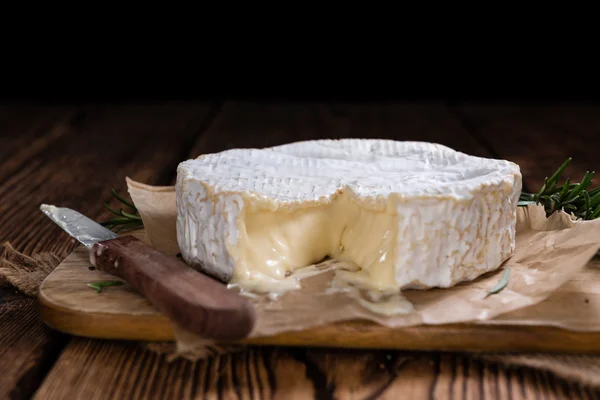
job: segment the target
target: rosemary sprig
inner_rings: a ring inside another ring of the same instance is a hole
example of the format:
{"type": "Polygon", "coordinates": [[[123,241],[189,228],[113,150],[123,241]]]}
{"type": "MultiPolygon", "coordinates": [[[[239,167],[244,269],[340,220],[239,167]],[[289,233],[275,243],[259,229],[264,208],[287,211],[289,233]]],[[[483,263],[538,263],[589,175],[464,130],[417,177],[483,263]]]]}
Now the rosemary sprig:
{"type": "Polygon", "coordinates": [[[110,229],[116,228],[115,232],[118,232],[122,230],[128,231],[138,229],[143,227],[143,223],[137,209],[134,204],[126,200],[113,189],[111,189],[112,195],[123,205],[132,210],[129,212],[125,212],[122,207],[118,212],[112,208],[106,202],[104,205],[110,212],[116,216],[116,217],[106,221],[100,222],[102,225],[110,229]]]}
{"type": "Polygon", "coordinates": [[[523,206],[530,204],[543,204],[547,217],[556,211],[561,210],[578,218],[584,220],[592,220],[600,217],[600,187],[588,191],[592,183],[595,172],[586,171],[580,183],[571,183],[569,178],[559,187],[558,180],[571,162],[573,158],[569,157],[550,178],[546,177],[542,186],[538,192],[533,194],[524,192],[521,193],[518,205],[523,206]]]}

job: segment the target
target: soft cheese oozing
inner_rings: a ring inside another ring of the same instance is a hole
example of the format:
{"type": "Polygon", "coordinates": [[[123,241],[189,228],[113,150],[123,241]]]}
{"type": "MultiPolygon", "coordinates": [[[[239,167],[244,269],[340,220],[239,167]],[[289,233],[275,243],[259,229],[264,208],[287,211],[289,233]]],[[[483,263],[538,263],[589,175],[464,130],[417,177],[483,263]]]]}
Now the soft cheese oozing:
{"type": "Polygon", "coordinates": [[[268,292],[276,289],[293,270],[318,262],[327,256],[351,261],[360,267],[359,271],[337,271],[347,279],[364,287],[388,291],[409,287],[448,287],[495,269],[514,252],[517,201],[521,188],[521,174],[517,165],[507,161],[472,157],[437,144],[380,140],[345,139],[301,142],[264,149],[237,149],[202,156],[179,164],[176,188],[178,213],[177,228],[179,246],[186,262],[226,282],[233,282],[250,290],[268,292]]]}

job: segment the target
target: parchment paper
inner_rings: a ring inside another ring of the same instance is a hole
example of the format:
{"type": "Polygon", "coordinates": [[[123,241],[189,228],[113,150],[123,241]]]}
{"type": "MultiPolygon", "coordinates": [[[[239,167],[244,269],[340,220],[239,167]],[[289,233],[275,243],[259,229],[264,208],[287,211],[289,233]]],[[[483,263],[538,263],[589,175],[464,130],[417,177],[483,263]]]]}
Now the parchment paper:
{"type": "MultiPolygon", "coordinates": [[[[335,272],[330,271],[302,280],[302,289],[289,292],[274,301],[261,297],[251,299],[257,310],[257,323],[250,337],[266,336],[287,331],[300,330],[340,321],[360,319],[368,320],[390,327],[487,321],[497,316],[542,302],[583,268],[600,248],[600,220],[588,221],[575,221],[564,212],[557,212],[547,219],[542,206],[531,205],[518,209],[516,248],[514,255],[497,270],[470,282],[463,283],[448,289],[410,290],[402,292],[414,307],[414,311],[389,317],[374,313],[363,307],[355,297],[343,292],[329,293],[327,289],[335,272]],[[507,265],[511,269],[509,282],[506,288],[497,294],[487,296],[487,291],[496,285],[507,265]]],[[[130,195],[144,222],[147,242],[167,254],[176,255],[179,251],[175,231],[176,212],[174,187],[153,187],[136,182],[128,178],[127,182],[130,195]]],[[[205,341],[176,328],[178,347],[182,352],[193,351],[194,346],[203,345],[205,341]]],[[[563,322],[562,326],[568,328],[568,322],[563,322]]]]}

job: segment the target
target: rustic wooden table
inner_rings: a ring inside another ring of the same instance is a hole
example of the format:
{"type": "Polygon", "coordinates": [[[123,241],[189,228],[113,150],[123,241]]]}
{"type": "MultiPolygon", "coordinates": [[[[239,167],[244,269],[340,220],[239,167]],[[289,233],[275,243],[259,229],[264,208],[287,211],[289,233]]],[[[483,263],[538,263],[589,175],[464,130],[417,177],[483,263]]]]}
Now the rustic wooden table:
{"type": "MultiPolygon", "coordinates": [[[[570,155],[575,159],[568,173],[579,179],[587,168],[600,170],[600,160],[594,150],[600,148],[600,106],[487,107],[451,104],[197,104],[185,104],[57,106],[0,106],[0,243],[7,241],[26,254],[50,251],[64,258],[78,245],[65,234],[60,232],[37,210],[40,203],[47,202],[76,208],[95,218],[109,217],[102,203],[110,199],[110,188],[125,191],[125,176],[152,184],[172,184],[179,161],[205,153],[236,147],[260,147],[316,138],[373,137],[439,142],[474,155],[501,157],[521,164],[526,189],[539,188],[546,174],[550,173],[570,155]]],[[[251,398],[445,398],[600,398],[600,389],[570,384],[543,372],[521,368],[508,369],[476,360],[466,354],[257,347],[204,362],[176,361],[172,363],[134,343],[68,337],[46,328],[39,320],[35,302],[0,281],[0,397],[52,399],[73,398],[251,398]]]]}

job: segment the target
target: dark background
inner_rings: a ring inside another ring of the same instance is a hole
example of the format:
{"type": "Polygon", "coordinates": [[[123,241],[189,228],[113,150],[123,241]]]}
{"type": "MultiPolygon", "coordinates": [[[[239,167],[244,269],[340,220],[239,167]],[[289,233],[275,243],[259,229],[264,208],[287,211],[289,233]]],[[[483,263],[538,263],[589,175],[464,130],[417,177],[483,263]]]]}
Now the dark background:
{"type": "Polygon", "coordinates": [[[399,61],[379,59],[365,59],[358,55],[352,60],[303,59],[303,57],[259,60],[253,57],[228,58],[223,60],[200,55],[198,59],[174,60],[158,56],[148,59],[121,58],[113,54],[110,58],[74,57],[72,53],[68,58],[34,59],[7,58],[0,80],[0,100],[3,104],[18,102],[55,103],[113,103],[183,101],[260,101],[277,102],[300,101],[365,102],[397,101],[408,102],[432,101],[481,103],[542,104],[559,102],[580,103],[600,103],[600,86],[598,76],[593,63],[577,60],[568,63],[550,59],[527,60],[516,56],[496,59],[460,59],[453,58],[429,60],[402,54],[399,61]]]}

